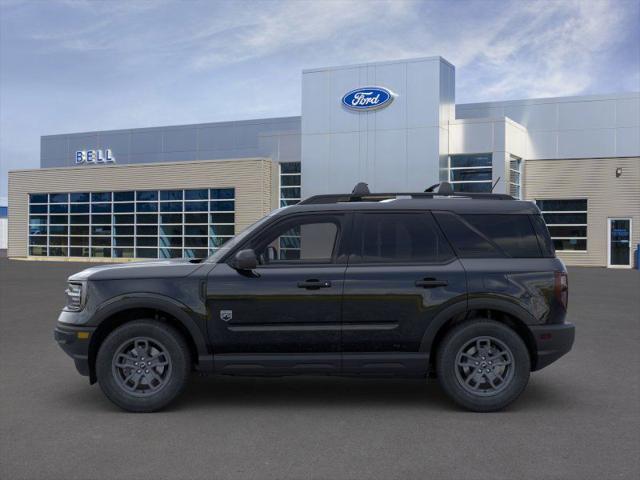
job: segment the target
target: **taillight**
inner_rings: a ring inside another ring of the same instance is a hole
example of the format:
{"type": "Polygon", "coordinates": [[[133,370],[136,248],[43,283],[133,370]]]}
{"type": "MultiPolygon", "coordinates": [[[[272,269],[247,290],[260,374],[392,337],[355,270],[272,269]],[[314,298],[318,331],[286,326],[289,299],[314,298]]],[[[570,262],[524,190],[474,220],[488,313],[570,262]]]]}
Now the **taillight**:
{"type": "Polygon", "coordinates": [[[568,276],[566,272],[555,272],[555,294],[557,301],[561,303],[566,311],[568,304],[568,276]]]}

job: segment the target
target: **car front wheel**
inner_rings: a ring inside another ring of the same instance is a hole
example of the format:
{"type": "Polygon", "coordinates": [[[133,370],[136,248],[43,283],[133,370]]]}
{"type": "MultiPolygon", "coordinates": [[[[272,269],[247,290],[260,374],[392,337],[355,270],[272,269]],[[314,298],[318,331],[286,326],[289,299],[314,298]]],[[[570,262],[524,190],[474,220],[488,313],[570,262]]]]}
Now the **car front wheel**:
{"type": "Polygon", "coordinates": [[[100,346],[96,361],[96,372],[99,385],[107,397],[116,405],[126,410],[134,412],[149,412],[158,410],[169,404],[185,389],[191,368],[189,349],[182,335],[175,328],[160,322],[146,319],[129,322],[111,332],[100,346]]]}
{"type": "Polygon", "coordinates": [[[472,411],[485,412],[503,409],[517,399],[527,385],[530,373],[530,358],[526,345],[517,333],[509,327],[496,321],[484,319],[477,319],[464,322],[453,329],[445,336],[438,351],[436,366],[439,381],[444,391],[458,404],[472,411]]]}

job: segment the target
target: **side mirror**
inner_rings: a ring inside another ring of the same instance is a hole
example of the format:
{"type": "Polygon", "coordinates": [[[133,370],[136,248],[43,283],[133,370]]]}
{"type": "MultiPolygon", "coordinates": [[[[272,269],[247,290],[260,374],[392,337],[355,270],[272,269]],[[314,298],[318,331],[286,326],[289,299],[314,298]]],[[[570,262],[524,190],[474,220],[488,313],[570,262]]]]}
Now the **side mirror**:
{"type": "Polygon", "coordinates": [[[254,249],[245,249],[237,252],[232,265],[234,269],[248,271],[254,270],[257,266],[257,258],[254,249]]]}

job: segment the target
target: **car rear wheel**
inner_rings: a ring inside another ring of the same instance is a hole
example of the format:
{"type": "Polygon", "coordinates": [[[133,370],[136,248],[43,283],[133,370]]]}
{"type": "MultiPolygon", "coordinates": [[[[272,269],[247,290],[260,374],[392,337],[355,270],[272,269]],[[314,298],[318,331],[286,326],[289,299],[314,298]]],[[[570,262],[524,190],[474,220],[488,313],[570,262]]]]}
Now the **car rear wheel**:
{"type": "Polygon", "coordinates": [[[444,391],[458,404],[472,411],[485,412],[503,409],[517,399],[527,385],[530,373],[530,357],[526,346],[518,334],[508,326],[492,320],[477,319],[464,322],[448,332],[441,344],[436,359],[436,368],[439,381],[444,391]]]}
{"type": "Polygon", "coordinates": [[[109,334],[100,347],[96,361],[96,372],[98,381],[102,390],[111,401],[123,409],[134,412],[149,412],[158,410],[166,406],[180,394],[186,386],[191,367],[189,349],[182,335],[173,327],[154,320],[136,320],[119,327],[109,334]]]}

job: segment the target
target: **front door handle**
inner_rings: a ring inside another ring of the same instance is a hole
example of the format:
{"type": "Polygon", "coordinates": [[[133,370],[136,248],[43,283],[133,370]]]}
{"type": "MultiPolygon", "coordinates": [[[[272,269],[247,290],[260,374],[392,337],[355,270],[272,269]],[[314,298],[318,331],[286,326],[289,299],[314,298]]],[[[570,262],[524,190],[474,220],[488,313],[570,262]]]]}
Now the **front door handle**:
{"type": "Polygon", "coordinates": [[[297,283],[298,288],[306,288],[304,289],[314,290],[323,288],[327,288],[331,287],[331,281],[321,281],[317,279],[310,279],[305,281],[301,281],[297,283]]]}
{"type": "Polygon", "coordinates": [[[425,288],[430,288],[443,287],[448,285],[448,281],[437,280],[433,278],[423,278],[425,279],[418,280],[415,282],[415,286],[425,288]]]}

